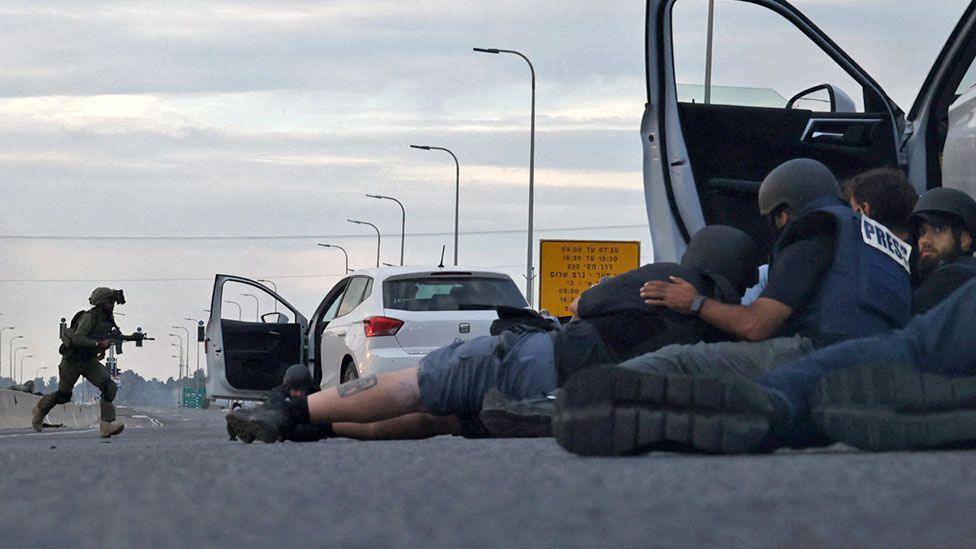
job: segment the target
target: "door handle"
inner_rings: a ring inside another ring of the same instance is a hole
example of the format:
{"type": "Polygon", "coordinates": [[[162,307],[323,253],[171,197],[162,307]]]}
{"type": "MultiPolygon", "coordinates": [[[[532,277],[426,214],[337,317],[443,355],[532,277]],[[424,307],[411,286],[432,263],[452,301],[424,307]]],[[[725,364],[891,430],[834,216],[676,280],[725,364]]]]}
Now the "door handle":
{"type": "Polygon", "coordinates": [[[829,132],[813,131],[810,138],[815,140],[819,138],[824,138],[830,140],[841,140],[845,137],[843,133],[829,132]]]}

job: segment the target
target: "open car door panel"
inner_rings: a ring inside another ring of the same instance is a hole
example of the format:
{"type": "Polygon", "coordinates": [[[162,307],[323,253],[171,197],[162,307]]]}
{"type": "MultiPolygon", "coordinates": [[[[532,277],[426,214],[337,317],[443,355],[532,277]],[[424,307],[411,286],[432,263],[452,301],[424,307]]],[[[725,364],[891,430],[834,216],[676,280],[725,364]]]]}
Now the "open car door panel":
{"type": "Polygon", "coordinates": [[[260,283],[249,279],[228,275],[216,275],[211,306],[211,314],[207,327],[207,358],[208,374],[207,391],[210,398],[247,399],[258,399],[279,384],[287,367],[296,363],[306,364],[306,337],[309,323],[295,308],[277,294],[260,283]],[[253,321],[223,318],[222,312],[227,296],[225,290],[227,282],[245,286],[251,291],[257,290],[275,300],[284,310],[268,313],[253,321]]]}
{"type": "MultiPolygon", "coordinates": [[[[720,3],[726,13],[735,12],[729,7],[757,12],[767,19],[773,18],[793,35],[783,43],[810,42],[803,46],[825,57],[834,74],[841,74],[863,91],[860,108],[838,88],[827,83],[809,88],[787,100],[772,89],[710,85],[703,97],[688,92],[691,86],[676,80],[675,5],[697,3],[693,0],[648,0],[646,50],[648,98],[642,126],[645,196],[656,260],[679,260],[688,239],[706,224],[726,223],[748,232],[761,245],[769,246],[768,227],[759,217],[756,200],[759,184],[768,172],[786,160],[802,157],[814,158],[829,166],[839,179],[871,168],[900,163],[898,146],[903,114],[878,85],[852,60],[802,14],[783,0],[731,0],[720,3]],[[826,110],[819,108],[815,93],[823,93],[826,110]],[[762,100],[750,104],[749,92],[758,97],[763,92],[762,100]],[[722,88],[725,93],[711,93],[722,88]]],[[[747,64],[741,70],[748,72],[755,69],[747,64]]]]}

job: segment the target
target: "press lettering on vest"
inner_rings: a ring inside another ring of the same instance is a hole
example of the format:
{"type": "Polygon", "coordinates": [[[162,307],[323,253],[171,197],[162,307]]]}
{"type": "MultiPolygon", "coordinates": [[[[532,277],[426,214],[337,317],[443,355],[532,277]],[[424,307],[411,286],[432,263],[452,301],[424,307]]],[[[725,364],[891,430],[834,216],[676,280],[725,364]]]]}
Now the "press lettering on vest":
{"type": "Polygon", "coordinates": [[[908,272],[910,272],[910,267],[908,259],[911,251],[911,246],[901,240],[890,232],[887,228],[866,216],[861,215],[861,220],[862,238],[865,243],[882,252],[904,268],[908,272]]]}

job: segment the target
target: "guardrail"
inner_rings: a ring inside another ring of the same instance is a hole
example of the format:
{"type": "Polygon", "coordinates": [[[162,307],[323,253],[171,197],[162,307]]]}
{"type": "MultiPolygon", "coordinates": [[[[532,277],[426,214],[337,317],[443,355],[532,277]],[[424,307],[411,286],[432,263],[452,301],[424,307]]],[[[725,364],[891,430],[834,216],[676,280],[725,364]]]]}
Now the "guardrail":
{"type": "MultiPolygon", "coordinates": [[[[9,390],[0,390],[0,429],[22,429],[31,427],[32,412],[34,407],[41,397],[33,394],[9,390]]],[[[62,424],[66,427],[73,428],[88,428],[98,424],[99,418],[99,410],[97,406],[89,404],[81,405],[70,403],[56,406],[47,416],[46,423],[53,424],[62,424]]]]}

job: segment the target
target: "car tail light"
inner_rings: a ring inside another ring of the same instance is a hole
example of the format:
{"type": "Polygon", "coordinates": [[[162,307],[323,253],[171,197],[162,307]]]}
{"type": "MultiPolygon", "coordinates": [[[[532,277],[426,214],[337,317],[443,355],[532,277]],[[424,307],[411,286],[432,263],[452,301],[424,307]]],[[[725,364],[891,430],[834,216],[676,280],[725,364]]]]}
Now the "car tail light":
{"type": "Polygon", "coordinates": [[[395,335],[399,329],[403,324],[402,320],[392,318],[383,316],[371,316],[363,320],[366,337],[383,336],[395,335]]]}

